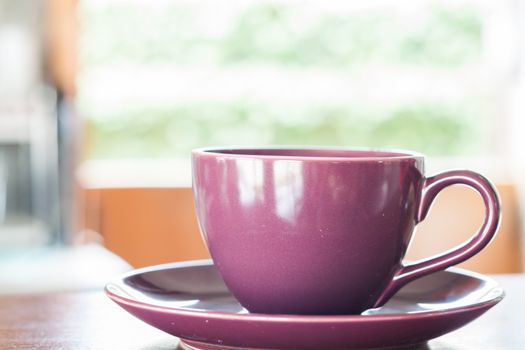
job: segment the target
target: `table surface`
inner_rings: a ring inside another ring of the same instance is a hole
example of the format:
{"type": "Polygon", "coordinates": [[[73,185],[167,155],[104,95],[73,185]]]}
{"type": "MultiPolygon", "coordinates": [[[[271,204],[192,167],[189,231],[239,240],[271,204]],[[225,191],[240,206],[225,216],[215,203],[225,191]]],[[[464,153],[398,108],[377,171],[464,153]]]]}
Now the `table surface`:
{"type": "MultiPolygon", "coordinates": [[[[160,331],[134,318],[108,299],[101,291],[79,292],[17,296],[0,296],[0,349],[6,350],[15,349],[138,349],[142,350],[167,349],[178,349],[178,339],[160,331]]],[[[525,350],[525,274],[495,276],[506,291],[506,298],[483,316],[457,331],[430,341],[426,349],[453,350],[487,349],[494,350],[525,350]]]]}

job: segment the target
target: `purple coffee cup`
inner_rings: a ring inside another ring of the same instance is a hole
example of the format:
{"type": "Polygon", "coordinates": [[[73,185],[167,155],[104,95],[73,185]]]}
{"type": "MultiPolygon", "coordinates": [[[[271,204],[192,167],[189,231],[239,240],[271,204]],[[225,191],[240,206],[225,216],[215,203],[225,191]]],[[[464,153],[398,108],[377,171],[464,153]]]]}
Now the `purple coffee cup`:
{"type": "Polygon", "coordinates": [[[381,306],[405,284],[417,278],[462,262],[476,254],[488,244],[496,233],[500,218],[500,206],[496,191],[488,180],[475,172],[464,170],[449,171],[430,177],[424,176],[424,156],[411,152],[327,148],[279,148],[208,148],[194,150],[192,154],[194,195],[199,223],[205,241],[214,262],[231,292],[246,309],[253,313],[290,314],[358,314],[367,309],[381,306]],[[402,263],[416,225],[424,219],[433,200],[442,189],[453,184],[467,185],[479,192],[486,208],[485,220],[480,230],[462,245],[436,256],[410,264],[402,263]]]}

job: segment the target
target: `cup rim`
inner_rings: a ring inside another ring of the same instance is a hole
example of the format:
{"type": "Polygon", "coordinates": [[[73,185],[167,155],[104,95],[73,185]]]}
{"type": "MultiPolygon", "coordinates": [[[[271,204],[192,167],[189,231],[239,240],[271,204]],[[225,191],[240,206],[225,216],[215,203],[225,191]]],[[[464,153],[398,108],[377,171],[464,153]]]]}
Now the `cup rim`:
{"type": "Polygon", "coordinates": [[[375,148],[347,147],[319,146],[298,146],[275,145],[271,146],[223,146],[203,147],[192,150],[192,155],[202,157],[217,157],[233,159],[242,158],[257,159],[280,160],[313,161],[363,162],[364,161],[396,161],[412,159],[422,160],[426,159],[424,155],[414,151],[390,148],[389,149],[375,148]],[[277,151],[290,151],[288,152],[300,151],[343,152],[362,153],[364,156],[331,156],[309,155],[296,155],[244,153],[239,152],[249,152],[252,151],[268,152],[277,151]]]}

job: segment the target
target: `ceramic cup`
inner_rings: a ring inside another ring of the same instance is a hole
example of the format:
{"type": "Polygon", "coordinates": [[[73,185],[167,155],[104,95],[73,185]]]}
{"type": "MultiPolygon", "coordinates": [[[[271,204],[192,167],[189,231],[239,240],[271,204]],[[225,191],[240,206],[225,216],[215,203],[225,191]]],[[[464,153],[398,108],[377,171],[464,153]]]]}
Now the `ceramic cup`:
{"type": "Polygon", "coordinates": [[[246,309],[254,313],[307,314],[357,314],[369,308],[381,306],[401,287],[412,280],[459,263],[476,254],[491,241],[499,225],[500,209],[497,193],[488,180],[475,172],[464,170],[449,171],[430,177],[424,176],[424,157],[413,152],[315,148],[209,148],[192,151],[193,187],[199,223],[206,243],[214,262],[231,292],[246,309]],[[479,231],[463,245],[434,257],[410,264],[402,263],[415,226],[424,219],[433,200],[442,189],[453,184],[467,185],[479,192],[486,208],[485,220],[479,231]]]}

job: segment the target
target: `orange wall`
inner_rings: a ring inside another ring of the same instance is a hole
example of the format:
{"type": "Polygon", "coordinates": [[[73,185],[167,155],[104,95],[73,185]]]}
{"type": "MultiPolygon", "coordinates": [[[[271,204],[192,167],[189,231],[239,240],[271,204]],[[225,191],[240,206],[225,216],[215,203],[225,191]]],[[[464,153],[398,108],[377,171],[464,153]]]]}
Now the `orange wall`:
{"type": "Polygon", "coordinates": [[[208,253],[202,241],[196,221],[193,204],[191,189],[187,188],[127,188],[125,189],[107,189],[91,190],[89,208],[96,207],[87,212],[87,222],[96,227],[90,227],[103,234],[105,244],[108,248],[129,262],[133,266],[138,267],[183,260],[208,258],[208,253]],[[100,217],[96,219],[97,211],[100,217]]]}

